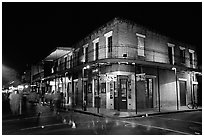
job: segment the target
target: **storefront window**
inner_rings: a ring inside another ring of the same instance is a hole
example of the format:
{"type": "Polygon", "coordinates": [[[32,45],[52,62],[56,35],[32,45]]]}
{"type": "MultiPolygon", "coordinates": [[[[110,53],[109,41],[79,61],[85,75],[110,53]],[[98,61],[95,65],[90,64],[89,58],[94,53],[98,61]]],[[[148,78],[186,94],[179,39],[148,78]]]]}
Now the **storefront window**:
{"type": "Polygon", "coordinates": [[[101,93],[106,93],[106,83],[101,83],[101,93]]]}
{"type": "Polygon", "coordinates": [[[128,84],[128,98],[131,99],[131,93],[132,95],[131,86],[131,81],[129,81],[128,84]]]}
{"type": "Polygon", "coordinates": [[[110,82],[110,99],[113,99],[114,89],[114,83],[112,82],[110,82]]]}

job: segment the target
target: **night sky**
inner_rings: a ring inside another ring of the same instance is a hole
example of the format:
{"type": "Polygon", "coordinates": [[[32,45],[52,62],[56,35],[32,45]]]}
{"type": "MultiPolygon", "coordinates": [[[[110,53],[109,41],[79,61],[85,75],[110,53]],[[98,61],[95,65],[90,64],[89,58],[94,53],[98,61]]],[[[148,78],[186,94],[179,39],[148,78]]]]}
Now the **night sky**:
{"type": "MultiPolygon", "coordinates": [[[[77,42],[97,28],[116,17],[122,17],[136,22],[137,23],[153,29],[161,33],[183,42],[196,45],[199,51],[198,54],[200,58],[199,62],[201,63],[201,59],[202,53],[201,49],[202,43],[202,2],[190,3],[171,3],[167,2],[163,3],[147,3],[129,2],[125,3],[119,2],[108,3],[104,2],[97,2],[93,3],[87,2],[84,3],[80,2],[75,3],[69,2],[64,3],[60,2],[59,3],[53,2],[41,3],[43,2],[36,3],[32,2],[26,3],[20,2],[16,3],[10,2],[2,2],[2,62],[4,67],[10,68],[20,74],[25,70],[26,66],[38,62],[47,56],[55,47],[62,46],[70,46],[77,42]]],[[[4,72],[3,76],[7,74],[4,72]]]]}

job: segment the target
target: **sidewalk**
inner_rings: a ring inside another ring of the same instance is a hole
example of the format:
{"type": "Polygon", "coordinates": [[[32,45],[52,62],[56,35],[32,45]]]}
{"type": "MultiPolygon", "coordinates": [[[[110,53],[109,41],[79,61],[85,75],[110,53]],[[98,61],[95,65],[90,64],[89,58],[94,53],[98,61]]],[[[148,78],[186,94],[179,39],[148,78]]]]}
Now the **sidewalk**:
{"type": "Polygon", "coordinates": [[[24,108],[22,110],[22,114],[20,115],[21,114],[17,115],[13,115],[10,111],[6,113],[2,113],[2,120],[17,119],[28,117],[36,116],[37,117],[40,112],[40,115],[46,115],[50,113],[51,114],[54,112],[52,111],[51,111],[49,106],[45,105],[43,106],[42,104],[38,104],[34,106],[32,106],[28,103],[27,102],[26,107],[24,105],[24,108]]]}
{"type": "Polygon", "coordinates": [[[158,108],[143,109],[139,109],[136,115],[136,111],[134,110],[120,110],[120,111],[108,109],[103,108],[99,108],[99,113],[97,112],[97,108],[90,107],[85,111],[81,109],[83,108],[74,108],[74,111],[77,112],[88,114],[89,114],[102,117],[115,117],[124,118],[139,117],[155,115],[164,114],[174,113],[185,112],[198,111],[202,111],[202,108],[200,107],[197,109],[190,109],[185,106],[181,107],[177,111],[175,107],[170,107],[163,109],[160,110],[160,113],[158,108]]]}
{"type": "MultiPolygon", "coordinates": [[[[79,107],[74,108],[74,111],[77,112],[92,115],[102,117],[122,118],[141,117],[155,115],[163,114],[176,113],[183,112],[198,111],[202,111],[202,108],[200,107],[197,109],[190,109],[185,106],[181,107],[180,106],[179,110],[176,110],[176,107],[165,107],[165,109],[161,108],[160,113],[158,109],[159,108],[142,109],[138,109],[137,113],[137,115],[135,110],[121,110],[119,111],[111,109],[99,108],[99,114],[97,108],[89,107],[88,107],[86,111],[85,111],[81,109],[83,108],[79,107]]],[[[40,111],[41,115],[45,115],[49,113],[52,114],[53,112],[52,110],[51,112],[49,105],[45,105],[39,104],[37,106],[31,109],[30,110],[28,106],[27,108],[28,109],[24,111],[21,116],[14,116],[10,113],[2,115],[2,120],[20,118],[31,116],[37,116],[40,111]]],[[[67,106],[66,110],[64,109],[61,111],[66,113],[67,111],[71,111],[70,110],[67,106]]]]}

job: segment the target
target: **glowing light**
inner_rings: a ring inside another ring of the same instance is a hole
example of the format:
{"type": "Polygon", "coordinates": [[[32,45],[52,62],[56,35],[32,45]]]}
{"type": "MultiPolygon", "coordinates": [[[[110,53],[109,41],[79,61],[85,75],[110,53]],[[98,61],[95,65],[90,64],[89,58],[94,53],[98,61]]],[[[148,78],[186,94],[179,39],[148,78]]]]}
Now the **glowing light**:
{"type": "Polygon", "coordinates": [[[174,67],[173,66],[172,70],[176,71],[176,68],[174,67]]]}
{"type": "Polygon", "coordinates": [[[91,67],[88,65],[85,67],[88,69],[91,67]]]}
{"type": "Polygon", "coordinates": [[[25,88],[28,88],[28,85],[25,85],[25,88]]]}

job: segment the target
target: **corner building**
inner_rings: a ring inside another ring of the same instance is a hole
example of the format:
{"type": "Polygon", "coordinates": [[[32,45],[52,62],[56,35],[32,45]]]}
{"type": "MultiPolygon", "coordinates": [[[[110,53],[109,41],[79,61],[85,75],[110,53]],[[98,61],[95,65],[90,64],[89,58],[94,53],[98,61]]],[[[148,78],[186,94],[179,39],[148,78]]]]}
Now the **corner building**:
{"type": "Polygon", "coordinates": [[[201,101],[201,94],[198,89],[197,75],[199,74],[197,67],[197,56],[195,47],[191,45],[179,42],[170,38],[157,33],[135,23],[124,19],[116,18],[94,31],[82,40],[69,48],[63,47],[58,47],[49,55],[43,60],[44,64],[44,76],[42,81],[46,86],[47,92],[54,90],[59,90],[65,94],[65,104],[71,104],[77,107],[83,107],[84,102],[89,107],[102,108],[120,110],[132,110],[152,108],[160,110],[170,107],[176,110],[178,110],[193,101],[197,102],[201,101]]]}

